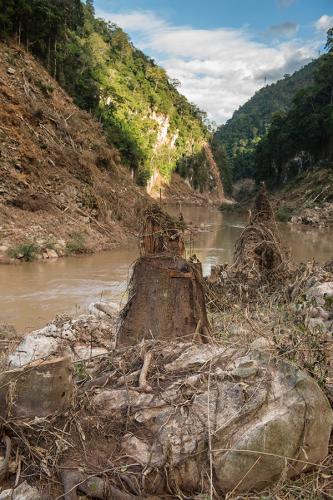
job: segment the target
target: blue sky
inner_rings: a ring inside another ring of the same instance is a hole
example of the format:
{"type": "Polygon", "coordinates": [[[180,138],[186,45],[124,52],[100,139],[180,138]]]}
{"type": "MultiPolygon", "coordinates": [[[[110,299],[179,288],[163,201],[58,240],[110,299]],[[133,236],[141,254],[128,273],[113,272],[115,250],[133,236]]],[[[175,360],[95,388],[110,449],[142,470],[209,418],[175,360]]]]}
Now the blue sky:
{"type": "Polygon", "coordinates": [[[152,57],[167,70],[168,74],[181,82],[180,91],[209,114],[210,118],[221,124],[231,117],[232,113],[261,87],[282,77],[286,73],[290,73],[317,57],[319,50],[323,49],[327,29],[333,26],[333,0],[127,0],[94,0],[97,15],[118,24],[128,33],[136,46],[152,57]]]}

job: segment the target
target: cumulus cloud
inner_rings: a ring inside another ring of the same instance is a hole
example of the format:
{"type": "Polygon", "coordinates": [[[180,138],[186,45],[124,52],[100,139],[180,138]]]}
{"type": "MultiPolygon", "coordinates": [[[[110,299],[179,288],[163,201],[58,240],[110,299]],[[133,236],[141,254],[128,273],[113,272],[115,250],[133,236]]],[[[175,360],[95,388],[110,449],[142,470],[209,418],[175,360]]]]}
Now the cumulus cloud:
{"type": "Polygon", "coordinates": [[[291,39],[282,43],[271,45],[254,39],[253,35],[244,28],[236,29],[225,28],[213,29],[198,29],[188,26],[174,26],[152,12],[136,11],[118,14],[101,12],[97,15],[116,23],[134,36],[136,45],[158,61],[167,71],[170,77],[178,79],[181,83],[181,91],[186,97],[208,113],[209,117],[219,123],[223,123],[232,116],[233,111],[245,102],[261,87],[301,67],[317,55],[318,42],[291,39]]]}
{"type": "Polygon", "coordinates": [[[333,27],[333,16],[323,15],[315,22],[315,28],[319,31],[325,32],[329,30],[329,29],[333,27]]]}
{"type": "Polygon", "coordinates": [[[275,36],[277,36],[292,37],[296,35],[299,29],[299,25],[296,23],[288,21],[285,22],[277,25],[273,25],[269,27],[269,33],[275,36]]]}

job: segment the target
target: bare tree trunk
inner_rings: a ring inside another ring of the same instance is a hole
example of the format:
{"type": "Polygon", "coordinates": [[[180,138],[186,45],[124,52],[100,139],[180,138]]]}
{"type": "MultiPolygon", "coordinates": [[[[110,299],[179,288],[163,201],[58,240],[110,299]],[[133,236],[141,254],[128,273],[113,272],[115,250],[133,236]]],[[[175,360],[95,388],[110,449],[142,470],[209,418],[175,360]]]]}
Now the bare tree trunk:
{"type": "Polygon", "coordinates": [[[21,43],[21,30],[22,28],[21,23],[21,19],[19,23],[18,36],[18,44],[20,47],[21,43]]]}

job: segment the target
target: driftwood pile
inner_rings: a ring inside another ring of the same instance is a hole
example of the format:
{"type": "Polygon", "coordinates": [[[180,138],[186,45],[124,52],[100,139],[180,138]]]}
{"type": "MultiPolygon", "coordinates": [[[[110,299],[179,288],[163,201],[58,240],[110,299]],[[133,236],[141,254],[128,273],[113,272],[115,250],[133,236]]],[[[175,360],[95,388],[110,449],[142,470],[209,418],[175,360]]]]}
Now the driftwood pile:
{"type": "Polygon", "coordinates": [[[140,220],[140,256],[147,256],[165,253],[169,253],[173,255],[184,256],[185,251],[184,238],[184,233],[186,226],[181,215],[178,220],[165,212],[156,204],[152,204],[143,210],[140,220]]]}
{"type": "Polygon", "coordinates": [[[259,276],[271,279],[276,279],[282,277],[287,268],[287,259],[281,243],[273,211],[269,201],[264,183],[262,183],[260,190],[256,198],[248,223],[237,242],[235,248],[233,269],[252,274],[254,278],[259,276]]]}

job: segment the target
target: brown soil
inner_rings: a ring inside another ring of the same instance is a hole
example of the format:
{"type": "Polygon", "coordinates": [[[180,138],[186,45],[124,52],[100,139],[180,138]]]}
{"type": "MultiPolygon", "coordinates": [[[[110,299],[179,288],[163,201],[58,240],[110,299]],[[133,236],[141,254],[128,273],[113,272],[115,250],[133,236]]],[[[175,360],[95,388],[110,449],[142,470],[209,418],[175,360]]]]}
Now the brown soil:
{"type": "MultiPolygon", "coordinates": [[[[162,203],[173,204],[182,203],[186,204],[201,205],[199,206],[206,205],[210,202],[209,198],[207,194],[201,193],[192,189],[190,185],[181,177],[177,173],[173,173],[169,184],[163,183],[161,187],[161,193],[162,203]]],[[[159,198],[159,191],[155,191],[152,195],[157,199],[159,198]]]]}
{"type": "Polygon", "coordinates": [[[278,214],[281,210],[287,212],[292,223],[316,227],[329,227],[333,225],[333,172],[332,167],[325,169],[317,169],[306,172],[293,181],[289,183],[282,189],[274,193],[272,200],[273,207],[278,214]]]}
{"type": "Polygon", "coordinates": [[[95,251],[112,247],[125,240],[136,225],[138,211],[149,197],[132,182],[129,172],[121,163],[119,152],[106,143],[100,124],[89,114],[78,109],[73,102],[36,60],[22,49],[0,43],[0,253],[4,262],[8,250],[16,245],[34,241],[38,244],[53,247],[60,240],[61,244],[57,250],[57,254],[65,253],[67,241],[80,237],[82,251],[95,251]],[[16,72],[7,72],[12,67],[16,72]]]}

